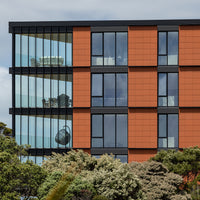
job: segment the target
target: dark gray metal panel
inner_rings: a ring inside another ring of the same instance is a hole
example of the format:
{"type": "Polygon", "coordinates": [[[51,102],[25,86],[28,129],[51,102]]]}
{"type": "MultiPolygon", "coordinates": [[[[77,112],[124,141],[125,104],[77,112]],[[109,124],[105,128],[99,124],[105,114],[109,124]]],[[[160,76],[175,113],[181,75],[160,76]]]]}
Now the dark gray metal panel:
{"type": "Polygon", "coordinates": [[[128,73],[128,67],[126,66],[122,66],[124,67],[91,67],[91,72],[94,73],[122,73],[120,72],[128,73]]]}
{"type": "Polygon", "coordinates": [[[105,154],[105,153],[109,154],[113,153],[111,154],[126,155],[128,154],[128,149],[126,148],[92,148],[91,150],[91,154],[98,154],[96,155],[101,154],[105,154]]]}
{"type": "Polygon", "coordinates": [[[158,67],[156,66],[129,66],[127,67],[134,68],[143,68],[146,67],[144,68],[149,67],[158,67]]]}
{"type": "Polygon", "coordinates": [[[158,114],[162,114],[160,113],[165,114],[178,114],[179,112],[179,107],[158,107],[157,110],[158,110],[158,114]]]}
{"type": "Polygon", "coordinates": [[[127,114],[128,112],[128,108],[126,107],[122,108],[124,107],[105,108],[107,107],[92,107],[91,110],[91,114],[127,114]]]}
{"type": "Polygon", "coordinates": [[[91,32],[104,32],[117,31],[115,32],[124,31],[128,31],[128,26],[108,26],[110,27],[106,26],[100,26],[96,27],[91,27],[91,32]]]}
{"type": "Polygon", "coordinates": [[[179,26],[172,26],[168,25],[162,26],[164,25],[159,25],[158,27],[157,25],[157,30],[160,31],[178,31],[179,30],[179,26]]]}
{"type": "Polygon", "coordinates": [[[178,74],[179,70],[179,67],[177,66],[158,66],[158,72],[177,72],[178,74]]]}

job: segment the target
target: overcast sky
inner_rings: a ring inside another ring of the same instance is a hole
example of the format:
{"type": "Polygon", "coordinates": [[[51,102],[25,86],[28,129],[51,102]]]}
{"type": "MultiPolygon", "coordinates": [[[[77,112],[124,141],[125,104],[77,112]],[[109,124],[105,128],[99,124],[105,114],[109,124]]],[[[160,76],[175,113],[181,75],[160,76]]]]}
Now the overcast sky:
{"type": "Polygon", "coordinates": [[[79,20],[118,20],[157,19],[200,19],[200,0],[33,0],[0,0],[0,86],[1,90],[0,95],[0,121],[6,122],[10,128],[12,126],[11,117],[8,113],[11,106],[11,77],[8,73],[8,69],[11,65],[11,34],[8,34],[8,21],[53,21],[60,20],[58,21],[79,20]]]}

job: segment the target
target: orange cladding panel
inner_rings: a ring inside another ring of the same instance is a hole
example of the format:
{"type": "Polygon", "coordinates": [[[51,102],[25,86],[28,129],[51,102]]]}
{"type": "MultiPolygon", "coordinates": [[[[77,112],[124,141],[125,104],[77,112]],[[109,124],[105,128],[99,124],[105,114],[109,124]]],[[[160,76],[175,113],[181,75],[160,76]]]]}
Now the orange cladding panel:
{"type": "Polygon", "coordinates": [[[129,109],[128,112],[128,148],[157,148],[157,110],[153,108],[143,109],[144,108],[138,109],[129,109]]]}
{"type": "Polygon", "coordinates": [[[91,127],[90,122],[90,109],[73,109],[73,148],[90,148],[91,135],[90,131],[91,127]]]}
{"type": "Polygon", "coordinates": [[[181,108],[179,112],[179,148],[184,148],[194,146],[199,146],[200,148],[200,108],[181,108]]]}
{"type": "Polygon", "coordinates": [[[129,26],[128,31],[128,66],[157,66],[157,26],[129,26]]]}
{"type": "Polygon", "coordinates": [[[91,43],[90,32],[90,27],[73,27],[73,66],[80,66],[78,67],[85,66],[90,66],[90,51],[91,43]]]}
{"type": "Polygon", "coordinates": [[[128,106],[131,107],[157,107],[157,71],[156,67],[148,67],[150,68],[144,67],[146,68],[129,68],[128,75],[128,106]]]}
{"type": "Polygon", "coordinates": [[[200,65],[200,26],[180,26],[179,29],[179,65],[185,66],[200,65]]]}
{"type": "Polygon", "coordinates": [[[200,68],[198,67],[185,67],[179,69],[179,106],[182,107],[199,107],[200,105],[200,68]]]}
{"type": "Polygon", "coordinates": [[[90,107],[90,69],[88,68],[74,68],[73,71],[73,107],[90,107]]]}
{"type": "Polygon", "coordinates": [[[128,163],[135,161],[138,162],[143,162],[148,160],[152,157],[156,155],[157,151],[158,150],[134,150],[130,149],[132,150],[128,150],[128,163]]]}

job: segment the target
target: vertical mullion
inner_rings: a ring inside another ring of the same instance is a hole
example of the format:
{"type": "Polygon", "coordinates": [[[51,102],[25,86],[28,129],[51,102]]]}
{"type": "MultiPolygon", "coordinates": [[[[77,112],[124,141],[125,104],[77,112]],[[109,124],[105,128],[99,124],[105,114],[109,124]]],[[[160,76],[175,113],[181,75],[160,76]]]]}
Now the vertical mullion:
{"type": "Polygon", "coordinates": [[[166,54],[167,58],[167,66],[168,64],[168,32],[166,32],[166,52],[167,56],[166,54]]]}
{"type": "Polygon", "coordinates": [[[102,32],[102,47],[103,59],[103,67],[104,65],[104,32],[102,32]]]}

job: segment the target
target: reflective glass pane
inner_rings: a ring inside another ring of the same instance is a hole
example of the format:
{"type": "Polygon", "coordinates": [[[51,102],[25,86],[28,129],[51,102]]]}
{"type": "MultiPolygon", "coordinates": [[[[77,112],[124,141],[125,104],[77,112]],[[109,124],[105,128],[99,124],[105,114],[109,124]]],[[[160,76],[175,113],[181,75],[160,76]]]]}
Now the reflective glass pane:
{"type": "Polygon", "coordinates": [[[56,33],[52,33],[51,36],[51,66],[58,66],[58,34],[56,33]]]}
{"type": "Polygon", "coordinates": [[[177,147],[178,149],[178,114],[168,114],[168,147],[171,148],[175,148],[177,147]]]}
{"type": "Polygon", "coordinates": [[[92,97],[92,106],[103,106],[103,98],[101,97],[92,97]]]}
{"type": "Polygon", "coordinates": [[[20,54],[21,56],[20,49],[20,41],[21,35],[19,34],[15,34],[15,67],[20,67],[21,63],[20,65],[20,54]]]}
{"type": "Polygon", "coordinates": [[[104,33],[104,65],[115,65],[115,33],[104,33]]]}
{"type": "Polygon", "coordinates": [[[103,75],[101,74],[92,74],[92,96],[100,96],[104,95],[102,94],[103,82],[103,75]]]}
{"type": "Polygon", "coordinates": [[[45,57],[41,58],[41,60],[44,64],[45,67],[50,67],[50,35],[49,33],[47,34],[48,33],[44,34],[44,56],[45,57]]]}
{"type": "Polygon", "coordinates": [[[21,118],[22,122],[21,123],[21,138],[22,144],[28,144],[28,116],[22,115],[21,118]]]}
{"type": "Polygon", "coordinates": [[[65,66],[65,54],[66,56],[65,49],[65,35],[67,34],[63,33],[59,33],[59,66],[65,66]]]}
{"type": "Polygon", "coordinates": [[[65,82],[66,84],[65,79],[66,75],[62,74],[60,74],[59,77],[59,88],[58,103],[58,107],[63,108],[70,106],[69,105],[69,95],[68,97],[65,93],[65,82]]]}
{"type": "Polygon", "coordinates": [[[103,115],[92,115],[92,137],[103,137],[103,115]]]}
{"type": "Polygon", "coordinates": [[[115,74],[105,74],[104,77],[104,106],[115,106],[115,74]]]}
{"type": "Polygon", "coordinates": [[[21,156],[21,162],[24,163],[28,160],[28,156],[21,156]]]}
{"type": "Polygon", "coordinates": [[[20,75],[15,75],[15,107],[20,107],[21,106],[20,101],[20,88],[21,84],[20,83],[20,75]]]}
{"type": "Polygon", "coordinates": [[[167,56],[158,56],[158,65],[167,65],[167,56]]]}
{"type": "Polygon", "coordinates": [[[178,32],[168,32],[168,65],[178,65],[178,32]]]}
{"type": "Polygon", "coordinates": [[[72,33],[67,33],[66,36],[67,37],[66,40],[66,65],[68,66],[72,66],[72,33]]]}
{"type": "Polygon", "coordinates": [[[116,83],[117,84],[116,87],[116,106],[127,106],[127,89],[128,91],[127,86],[127,74],[117,74],[116,77],[117,78],[116,83]]]}
{"type": "Polygon", "coordinates": [[[167,74],[165,73],[159,73],[159,88],[158,95],[161,96],[166,96],[167,94],[167,74]]]}
{"type": "Polygon", "coordinates": [[[126,155],[116,155],[116,157],[118,160],[119,158],[121,162],[124,163],[128,163],[128,156],[126,155]]]}
{"type": "Polygon", "coordinates": [[[35,76],[29,75],[29,107],[34,108],[36,106],[35,103],[35,76]]]}
{"type": "Polygon", "coordinates": [[[39,116],[39,114],[36,118],[36,128],[37,126],[36,131],[36,148],[43,148],[43,116],[39,116]]]}
{"type": "Polygon", "coordinates": [[[64,143],[66,143],[66,147],[71,148],[72,148],[72,141],[73,137],[72,132],[72,115],[68,115],[64,116],[66,117],[66,124],[65,128],[67,141],[64,143]]]}
{"type": "Polygon", "coordinates": [[[52,74],[51,77],[51,95],[50,104],[52,108],[57,108],[58,106],[58,74],[52,74]]]}
{"type": "Polygon", "coordinates": [[[28,107],[28,76],[27,75],[25,76],[21,76],[22,80],[21,79],[22,82],[21,93],[22,107],[28,107]]]}
{"type": "Polygon", "coordinates": [[[167,49],[166,46],[167,48],[166,43],[166,32],[159,32],[159,55],[164,54],[165,54],[167,53],[167,49]]]}
{"type": "Polygon", "coordinates": [[[158,106],[167,106],[167,97],[159,97],[158,100],[158,106]]]}
{"type": "Polygon", "coordinates": [[[49,108],[50,106],[50,75],[48,75],[44,74],[44,91],[43,106],[45,108],[49,108]]]}
{"type": "Polygon", "coordinates": [[[36,140],[35,133],[36,126],[35,121],[35,116],[29,116],[29,143],[31,146],[31,148],[35,148],[35,138],[36,140]]]}
{"type": "Polygon", "coordinates": [[[21,41],[22,39],[21,54],[21,61],[22,67],[27,67],[28,65],[28,34],[22,34],[21,41]]]}
{"type": "Polygon", "coordinates": [[[36,66],[35,57],[35,34],[29,34],[29,67],[35,67],[36,66]]]}
{"type": "Polygon", "coordinates": [[[60,115],[59,118],[59,130],[58,134],[56,138],[57,138],[56,142],[58,143],[59,147],[63,147],[64,148],[67,143],[65,143],[69,141],[70,134],[68,133],[67,132],[67,128],[65,124],[65,117],[64,115],[60,115]]]}
{"type": "Polygon", "coordinates": [[[161,115],[160,113],[159,118],[159,137],[166,137],[167,135],[167,131],[166,133],[167,129],[167,124],[166,126],[167,122],[167,116],[165,115],[161,115]]]}
{"type": "Polygon", "coordinates": [[[127,65],[127,54],[128,50],[127,45],[127,34],[126,32],[122,33],[124,32],[118,32],[120,33],[116,33],[116,65],[127,65]]]}
{"type": "Polygon", "coordinates": [[[168,106],[178,106],[178,73],[168,73],[168,106]]]}
{"type": "Polygon", "coordinates": [[[45,115],[44,118],[44,148],[50,148],[50,116],[49,115],[45,115]]]}
{"type": "Polygon", "coordinates": [[[104,117],[104,147],[115,147],[115,115],[109,115],[105,114],[104,117]]]}
{"type": "Polygon", "coordinates": [[[37,75],[36,82],[36,93],[37,97],[36,95],[37,99],[36,99],[37,101],[37,107],[41,107],[39,108],[43,107],[43,75],[37,75]]]}
{"type": "Polygon", "coordinates": [[[58,144],[55,140],[56,136],[58,132],[58,116],[56,115],[52,115],[51,118],[51,148],[57,148],[58,146],[58,144]]]}
{"type": "Polygon", "coordinates": [[[66,99],[69,101],[65,104],[69,107],[72,107],[72,101],[73,103],[72,98],[72,74],[67,74],[65,78],[65,88],[66,92],[65,93],[67,97],[66,99]]]}
{"type": "Polygon", "coordinates": [[[35,156],[29,156],[29,160],[33,161],[33,163],[37,162],[34,160],[36,159],[35,156]]]}
{"type": "Polygon", "coordinates": [[[102,33],[92,33],[92,55],[103,55],[103,50],[102,45],[103,47],[102,40],[102,33]]]}
{"type": "Polygon", "coordinates": [[[41,67],[43,66],[43,34],[36,34],[36,66],[41,67]]]}
{"type": "Polygon", "coordinates": [[[116,123],[117,127],[116,125],[117,130],[116,131],[116,138],[117,144],[116,142],[116,147],[127,147],[128,143],[127,145],[128,141],[127,143],[127,123],[128,125],[127,119],[127,115],[122,115],[118,114],[117,116],[116,114],[116,121],[117,125],[116,123]]]}
{"type": "Polygon", "coordinates": [[[41,156],[36,156],[36,164],[40,166],[41,166],[43,161],[43,157],[41,156]]]}
{"type": "Polygon", "coordinates": [[[158,143],[158,147],[161,148],[167,148],[167,139],[165,138],[159,138],[158,143]]]}
{"type": "Polygon", "coordinates": [[[15,139],[18,145],[21,145],[20,137],[21,133],[20,120],[21,116],[19,115],[15,115],[15,139]]]}
{"type": "Polygon", "coordinates": [[[103,65],[103,57],[101,56],[92,56],[92,65],[103,65]]]}
{"type": "Polygon", "coordinates": [[[92,147],[103,147],[103,139],[101,138],[92,138],[92,147]]]}

